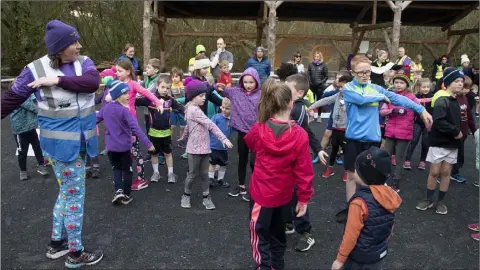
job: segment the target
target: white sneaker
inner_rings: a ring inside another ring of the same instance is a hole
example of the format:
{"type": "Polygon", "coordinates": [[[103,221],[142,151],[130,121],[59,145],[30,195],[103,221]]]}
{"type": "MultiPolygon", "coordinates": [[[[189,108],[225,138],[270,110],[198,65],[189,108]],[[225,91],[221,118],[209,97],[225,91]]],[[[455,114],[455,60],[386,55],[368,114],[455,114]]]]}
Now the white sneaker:
{"type": "Polygon", "coordinates": [[[207,210],[214,210],[215,208],[215,206],[212,201],[211,196],[209,196],[203,199],[203,204],[207,210]]]}
{"type": "Polygon", "coordinates": [[[175,174],[171,173],[168,175],[168,183],[176,183],[177,181],[177,176],[175,174]]]}
{"type": "Polygon", "coordinates": [[[160,172],[154,172],[150,179],[151,182],[159,182],[159,181],[161,177],[159,173],[160,172]]]}
{"type": "Polygon", "coordinates": [[[191,208],[190,197],[191,196],[183,195],[182,194],[181,203],[181,207],[184,208],[191,208]]]}

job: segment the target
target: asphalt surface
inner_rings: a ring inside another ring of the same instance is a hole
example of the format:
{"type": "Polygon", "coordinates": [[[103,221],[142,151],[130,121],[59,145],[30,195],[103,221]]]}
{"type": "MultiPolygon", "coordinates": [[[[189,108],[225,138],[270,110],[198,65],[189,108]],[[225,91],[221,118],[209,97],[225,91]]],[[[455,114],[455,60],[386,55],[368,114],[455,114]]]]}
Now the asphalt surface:
{"type": "MultiPolygon", "coordinates": [[[[227,190],[218,188],[212,190],[213,200],[217,208],[213,211],[205,210],[201,203],[201,185],[197,182],[194,186],[191,209],[181,209],[180,202],[188,163],[180,158],[183,149],[174,148],[174,169],[179,178],[179,183],[167,184],[166,178],[144,190],[133,193],[134,201],[130,205],[117,207],[110,204],[113,191],[109,161],[106,156],[100,156],[101,168],[101,179],[87,179],[83,239],[84,246],[88,249],[103,249],[105,256],[102,262],[90,269],[245,269],[254,267],[249,241],[248,220],[248,204],[240,199],[228,197],[227,190]]],[[[473,135],[466,141],[466,163],[461,173],[469,179],[467,184],[452,183],[446,198],[449,213],[445,216],[438,215],[432,210],[422,212],[415,210],[415,205],[424,195],[428,172],[414,170],[406,173],[406,180],[402,187],[401,195],[403,202],[397,213],[394,233],[389,243],[389,252],[384,265],[384,269],[479,269],[479,244],[470,238],[471,233],[465,225],[479,221],[479,189],[471,184],[478,175],[474,165],[475,153],[473,135]]],[[[53,261],[45,257],[45,248],[49,241],[53,207],[59,187],[53,177],[42,177],[36,173],[34,156],[28,158],[29,180],[21,183],[15,153],[15,144],[10,128],[10,121],[6,119],[1,122],[2,138],[1,178],[2,190],[1,204],[2,216],[1,261],[3,269],[43,269],[64,268],[64,259],[53,261]]],[[[314,196],[310,202],[311,220],[316,243],[309,252],[301,253],[293,250],[299,235],[288,236],[288,246],[285,258],[287,269],[330,269],[342,238],[343,226],[334,222],[334,216],[344,205],[345,185],[340,179],[344,169],[337,165],[334,176],[326,180],[319,177],[325,166],[315,164],[314,196]]],[[[230,161],[225,178],[231,183],[236,183],[236,147],[230,151],[230,161]]],[[[323,134],[324,124],[311,123],[313,130],[320,138],[323,134]]],[[[150,177],[152,173],[151,165],[146,163],[146,176],[150,177]]],[[[419,154],[418,147],[413,160],[413,165],[417,165],[419,154]]],[[[160,173],[166,175],[166,166],[161,166],[160,173]]],[[[101,137],[100,148],[105,144],[101,137]]],[[[139,119],[144,117],[139,110],[139,119]]]]}

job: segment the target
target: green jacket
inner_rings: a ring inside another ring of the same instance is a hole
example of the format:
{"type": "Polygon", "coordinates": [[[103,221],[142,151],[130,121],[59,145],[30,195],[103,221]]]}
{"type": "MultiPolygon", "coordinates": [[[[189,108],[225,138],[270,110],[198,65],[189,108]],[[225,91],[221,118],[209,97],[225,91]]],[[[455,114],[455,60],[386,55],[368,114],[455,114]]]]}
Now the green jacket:
{"type": "Polygon", "coordinates": [[[21,106],[13,111],[10,116],[12,123],[12,131],[15,135],[29,131],[38,127],[37,118],[38,108],[34,101],[36,97],[32,94],[21,106]]]}

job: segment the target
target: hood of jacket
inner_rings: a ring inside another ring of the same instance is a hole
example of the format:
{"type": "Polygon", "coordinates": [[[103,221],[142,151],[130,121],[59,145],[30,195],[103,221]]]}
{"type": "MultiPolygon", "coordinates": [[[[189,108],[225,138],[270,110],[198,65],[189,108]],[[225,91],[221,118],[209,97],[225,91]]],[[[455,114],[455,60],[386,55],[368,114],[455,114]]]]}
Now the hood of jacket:
{"type": "Polygon", "coordinates": [[[397,209],[398,209],[402,201],[401,197],[399,196],[397,192],[392,189],[391,187],[383,185],[370,185],[369,187],[376,201],[384,208],[388,211],[392,213],[397,209]]]}
{"type": "Polygon", "coordinates": [[[296,146],[296,136],[297,136],[296,132],[292,132],[292,126],[297,124],[292,120],[286,122],[273,119],[269,119],[265,125],[259,125],[259,141],[263,142],[262,146],[266,152],[272,155],[276,155],[281,156],[286,155],[290,152],[293,151],[296,146]]]}
{"type": "Polygon", "coordinates": [[[253,92],[257,91],[261,89],[261,82],[258,73],[256,69],[252,67],[249,67],[244,71],[239,79],[239,85],[244,91],[245,89],[243,85],[243,77],[246,75],[252,76],[254,79],[256,83],[256,87],[255,90],[251,91],[253,92]]]}

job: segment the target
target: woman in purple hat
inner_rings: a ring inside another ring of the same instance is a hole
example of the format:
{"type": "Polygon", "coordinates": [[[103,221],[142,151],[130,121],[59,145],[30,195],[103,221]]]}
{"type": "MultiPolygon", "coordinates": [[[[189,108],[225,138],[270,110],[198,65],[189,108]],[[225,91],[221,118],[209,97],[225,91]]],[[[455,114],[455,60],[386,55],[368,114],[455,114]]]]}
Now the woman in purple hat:
{"type": "Polygon", "coordinates": [[[4,118],[17,108],[33,93],[38,101],[38,122],[40,129],[40,142],[42,150],[51,163],[57,180],[60,186],[58,197],[53,210],[53,226],[51,234],[51,241],[47,248],[46,257],[56,259],[68,254],[65,264],[67,268],[76,268],[86,265],[92,265],[97,263],[104,257],[101,251],[91,252],[83,248],[81,237],[82,233],[84,199],[85,195],[85,160],[87,155],[94,158],[98,153],[96,127],[95,100],[95,92],[99,86],[99,75],[92,60],[85,56],[80,55],[81,46],[79,42],[80,36],[75,28],[57,20],[52,20],[46,26],[45,38],[48,54],[28,64],[23,70],[11,88],[2,96],[1,105],[1,117],[4,118]]]}

